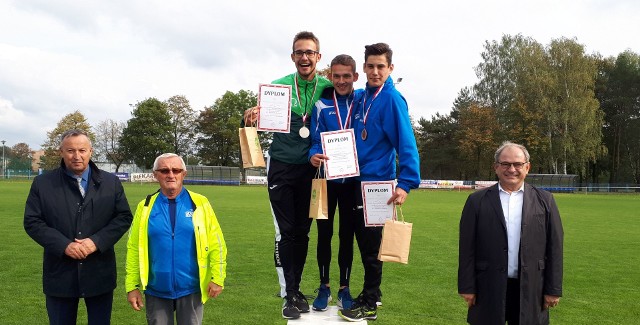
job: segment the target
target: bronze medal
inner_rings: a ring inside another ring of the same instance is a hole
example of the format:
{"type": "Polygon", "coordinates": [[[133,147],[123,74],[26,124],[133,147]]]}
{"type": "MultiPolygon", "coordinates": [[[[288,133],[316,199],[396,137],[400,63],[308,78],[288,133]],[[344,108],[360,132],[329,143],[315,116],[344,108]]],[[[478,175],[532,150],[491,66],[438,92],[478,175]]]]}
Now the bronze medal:
{"type": "Polygon", "coordinates": [[[363,129],[361,133],[361,137],[363,141],[367,139],[367,133],[366,129],[363,129]]]}

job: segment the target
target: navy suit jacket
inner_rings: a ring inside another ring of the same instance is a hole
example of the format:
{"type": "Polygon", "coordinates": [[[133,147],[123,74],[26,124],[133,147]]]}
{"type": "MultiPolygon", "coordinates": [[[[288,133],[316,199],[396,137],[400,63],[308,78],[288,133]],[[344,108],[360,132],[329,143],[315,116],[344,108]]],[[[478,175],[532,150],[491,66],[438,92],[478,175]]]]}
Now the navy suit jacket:
{"type": "Polygon", "coordinates": [[[90,161],[91,175],[84,199],[80,193],[76,180],[66,174],[64,164],[57,169],[36,177],[33,181],[26,203],[24,218],[24,227],[28,235],[44,248],[43,256],[43,290],[46,295],[58,297],[89,297],[103,294],[116,289],[116,263],[114,246],[131,225],[132,215],[121,183],[115,175],[99,170],[94,163],[90,161]],[[96,251],[83,260],[76,260],[65,255],[65,249],[75,239],[90,238],[97,247],[96,251]]]}

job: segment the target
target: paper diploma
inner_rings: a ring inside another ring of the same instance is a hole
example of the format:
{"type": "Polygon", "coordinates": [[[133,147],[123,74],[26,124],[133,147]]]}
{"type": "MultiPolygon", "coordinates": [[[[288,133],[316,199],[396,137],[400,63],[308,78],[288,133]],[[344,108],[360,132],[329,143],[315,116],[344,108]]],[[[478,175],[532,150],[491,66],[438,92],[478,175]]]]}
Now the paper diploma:
{"type": "Polygon", "coordinates": [[[374,226],[384,226],[385,220],[389,219],[396,220],[396,215],[395,204],[387,204],[387,202],[392,196],[395,190],[395,181],[373,181],[371,182],[361,182],[365,226],[369,227],[374,226]]]}
{"type": "Polygon", "coordinates": [[[332,179],[359,176],[359,168],[353,128],[339,131],[323,132],[320,135],[324,154],[330,158],[325,162],[326,176],[328,180],[332,179]]]}
{"type": "Polygon", "coordinates": [[[260,84],[258,96],[258,105],[260,108],[257,124],[257,130],[284,133],[290,133],[291,105],[291,85],[260,84]]]}

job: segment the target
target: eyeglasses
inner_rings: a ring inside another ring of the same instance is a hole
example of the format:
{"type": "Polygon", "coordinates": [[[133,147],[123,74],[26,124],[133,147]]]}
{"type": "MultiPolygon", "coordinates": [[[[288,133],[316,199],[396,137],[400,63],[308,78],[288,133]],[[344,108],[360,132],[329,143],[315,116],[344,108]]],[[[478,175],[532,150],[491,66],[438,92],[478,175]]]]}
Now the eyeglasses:
{"type": "Polygon", "coordinates": [[[296,58],[300,58],[304,55],[305,55],[310,59],[314,58],[319,52],[318,51],[308,50],[304,51],[300,50],[297,50],[293,52],[293,54],[296,58]]]}
{"type": "Polygon", "coordinates": [[[504,169],[508,169],[512,166],[517,170],[518,170],[522,169],[525,165],[529,163],[530,162],[512,162],[514,163],[506,162],[500,162],[496,163],[498,164],[504,169]]]}
{"type": "Polygon", "coordinates": [[[171,171],[174,174],[179,174],[183,172],[185,170],[181,169],[170,169],[166,168],[168,169],[159,169],[155,171],[162,173],[160,174],[165,174],[165,175],[170,173],[171,171]]]}

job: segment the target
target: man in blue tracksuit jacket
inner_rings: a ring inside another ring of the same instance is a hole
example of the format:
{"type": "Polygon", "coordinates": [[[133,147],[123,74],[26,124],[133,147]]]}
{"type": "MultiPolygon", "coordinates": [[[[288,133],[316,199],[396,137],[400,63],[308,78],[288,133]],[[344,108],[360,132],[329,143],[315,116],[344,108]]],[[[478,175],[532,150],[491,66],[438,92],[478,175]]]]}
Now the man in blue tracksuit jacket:
{"type": "Polygon", "coordinates": [[[154,163],[154,175],[160,185],[160,190],[139,203],[134,218],[127,245],[127,262],[125,283],[128,300],[134,310],[140,311],[144,304],[142,295],[144,291],[146,306],[146,316],[149,324],[173,324],[174,316],[179,324],[202,324],[203,316],[203,304],[211,297],[216,298],[223,290],[226,273],[226,244],[215,214],[207,198],[183,187],[183,181],[187,173],[183,159],[176,154],[166,153],[157,157],[154,163]]]}
{"type": "MultiPolygon", "coordinates": [[[[355,178],[330,179],[327,183],[328,209],[328,219],[316,220],[318,232],[317,249],[317,260],[320,276],[320,285],[317,296],[313,303],[313,310],[324,311],[328,309],[328,303],[331,299],[330,280],[331,245],[333,231],[333,222],[337,204],[339,208],[339,241],[338,261],[340,272],[340,285],[337,304],[338,308],[351,308],[352,300],[349,288],[349,283],[353,257],[353,246],[356,220],[353,214],[355,203],[355,178]]],[[[364,93],[364,89],[354,90],[353,84],[358,78],[355,61],[350,55],[342,54],[335,57],[330,64],[331,73],[329,77],[335,87],[326,88],[321,97],[316,103],[312,111],[311,128],[312,146],[309,152],[309,161],[315,167],[319,168],[323,160],[331,158],[323,154],[321,133],[348,129],[352,128],[352,117],[359,97],[364,93]]]]}
{"type": "MultiPolygon", "coordinates": [[[[359,102],[355,111],[353,126],[356,136],[356,142],[360,171],[359,181],[385,181],[397,179],[397,185],[395,191],[387,204],[403,205],[410,190],[418,187],[420,183],[419,158],[416,142],[408,112],[408,107],[405,99],[396,89],[390,75],[393,70],[392,51],[384,42],[365,46],[365,56],[364,71],[367,77],[366,92],[359,102]],[[396,157],[397,156],[400,170],[396,171],[396,157]]],[[[382,227],[365,227],[364,220],[361,187],[358,185],[356,199],[359,225],[356,229],[356,236],[365,272],[363,290],[350,309],[345,309],[339,312],[342,318],[350,321],[373,320],[377,319],[377,303],[382,276],[382,263],[377,258],[382,236],[382,227]]]]}

